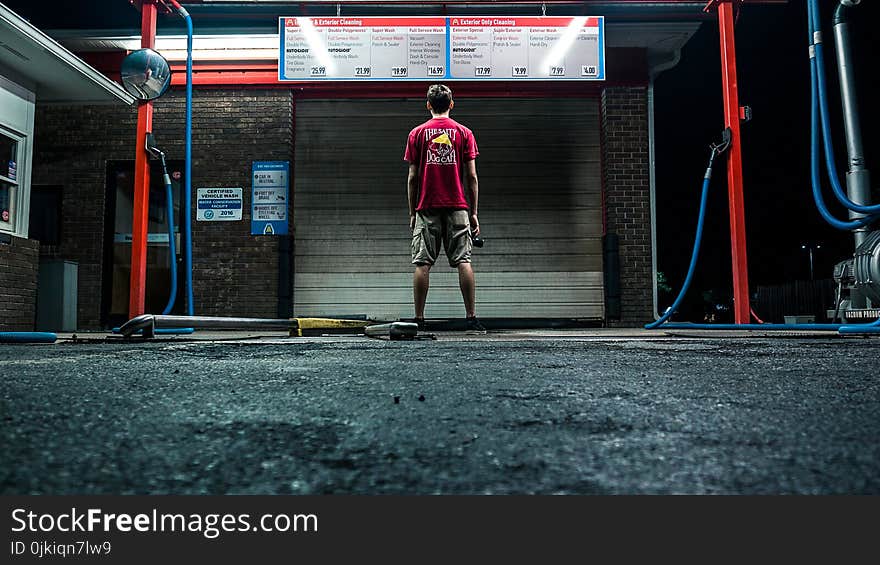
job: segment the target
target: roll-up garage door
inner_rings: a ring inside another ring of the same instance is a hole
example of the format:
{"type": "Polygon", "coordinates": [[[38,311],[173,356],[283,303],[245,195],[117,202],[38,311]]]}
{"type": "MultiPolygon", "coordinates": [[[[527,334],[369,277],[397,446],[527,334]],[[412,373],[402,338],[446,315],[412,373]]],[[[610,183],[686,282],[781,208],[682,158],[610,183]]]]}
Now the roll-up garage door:
{"type": "MultiPolygon", "coordinates": [[[[594,99],[466,99],[457,99],[452,117],[474,130],[478,146],[479,215],[485,247],[474,249],[473,262],[477,285],[477,315],[484,318],[569,318],[594,320],[603,318],[602,233],[598,102],[594,99]]],[[[296,316],[362,316],[384,321],[412,316],[412,272],[406,186],[407,164],[402,160],[407,132],[429,117],[421,100],[299,100],[296,107],[294,186],[295,271],[294,310],[296,316]]],[[[432,271],[426,311],[427,318],[459,318],[464,316],[456,271],[449,267],[442,254],[432,271]]]]}

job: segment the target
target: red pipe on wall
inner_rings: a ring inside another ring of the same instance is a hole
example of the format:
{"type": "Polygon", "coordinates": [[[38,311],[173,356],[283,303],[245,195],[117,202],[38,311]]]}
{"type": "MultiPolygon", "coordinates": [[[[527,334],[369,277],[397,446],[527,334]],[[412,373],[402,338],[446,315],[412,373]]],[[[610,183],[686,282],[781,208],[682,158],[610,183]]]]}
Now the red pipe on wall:
{"type": "MultiPolygon", "coordinates": [[[[132,232],[129,319],[145,314],[145,297],[150,174],[149,156],[146,149],[146,133],[152,130],[153,105],[151,101],[139,102],[137,127],[132,232]]],[[[143,0],[141,8],[142,14],[141,34],[142,38],[141,44],[143,48],[155,48],[155,42],[158,10],[155,0],[143,0]]]]}

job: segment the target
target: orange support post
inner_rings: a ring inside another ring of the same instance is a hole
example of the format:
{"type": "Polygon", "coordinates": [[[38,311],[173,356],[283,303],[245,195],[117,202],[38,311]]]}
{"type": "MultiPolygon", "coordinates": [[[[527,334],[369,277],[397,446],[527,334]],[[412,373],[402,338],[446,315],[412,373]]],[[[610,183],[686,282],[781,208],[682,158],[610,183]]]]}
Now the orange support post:
{"type": "Polygon", "coordinates": [[[713,0],[710,5],[717,5],[719,22],[725,125],[732,130],[731,142],[727,155],[727,169],[733,282],[734,316],[736,324],[745,324],[750,322],[750,303],[747,256],[740,128],[741,110],[739,105],[734,32],[735,10],[738,0],[713,0]]]}
{"type": "MultiPolygon", "coordinates": [[[[151,101],[139,102],[136,144],[131,255],[131,267],[129,309],[129,317],[133,318],[145,313],[145,296],[150,175],[149,156],[146,149],[146,134],[152,130],[153,105],[151,101]]],[[[157,6],[154,0],[143,0],[141,8],[142,14],[141,34],[142,38],[141,44],[143,48],[154,48],[155,44],[157,17],[157,6]]]]}

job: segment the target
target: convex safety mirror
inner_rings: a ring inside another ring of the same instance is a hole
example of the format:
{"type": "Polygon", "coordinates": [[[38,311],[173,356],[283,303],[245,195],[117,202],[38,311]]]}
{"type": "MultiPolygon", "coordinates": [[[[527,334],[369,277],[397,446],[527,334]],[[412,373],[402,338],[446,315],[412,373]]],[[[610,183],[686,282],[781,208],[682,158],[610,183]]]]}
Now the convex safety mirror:
{"type": "Polygon", "coordinates": [[[121,72],[121,80],[126,91],[140,100],[153,100],[160,97],[168,90],[171,80],[171,72],[170,65],[164,57],[152,49],[145,48],[133,52],[126,56],[122,63],[121,72]]]}

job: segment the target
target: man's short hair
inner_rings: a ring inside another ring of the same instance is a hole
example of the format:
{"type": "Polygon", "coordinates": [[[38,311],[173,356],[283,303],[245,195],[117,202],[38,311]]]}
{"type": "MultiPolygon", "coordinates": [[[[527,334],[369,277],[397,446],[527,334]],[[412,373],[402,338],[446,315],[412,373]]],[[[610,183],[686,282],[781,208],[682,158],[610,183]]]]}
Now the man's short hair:
{"type": "Polygon", "coordinates": [[[427,94],[427,99],[433,111],[439,114],[446,112],[450,107],[452,99],[452,91],[448,86],[441,84],[434,84],[429,87],[427,94]]]}

